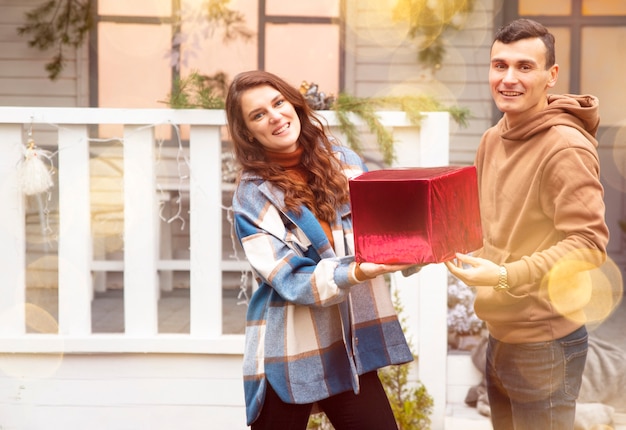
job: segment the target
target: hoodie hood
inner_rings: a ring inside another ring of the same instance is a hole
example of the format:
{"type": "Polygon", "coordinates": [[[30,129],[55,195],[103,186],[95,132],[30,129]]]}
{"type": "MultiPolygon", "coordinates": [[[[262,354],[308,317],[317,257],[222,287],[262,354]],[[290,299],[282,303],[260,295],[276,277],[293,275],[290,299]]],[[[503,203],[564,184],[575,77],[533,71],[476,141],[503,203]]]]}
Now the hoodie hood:
{"type": "Polygon", "coordinates": [[[498,127],[501,137],[506,140],[523,141],[530,139],[535,134],[540,133],[549,128],[560,125],[564,125],[575,128],[582,133],[597,147],[596,133],[599,125],[599,103],[597,98],[591,95],[576,95],[566,94],[564,95],[548,95],[548,106],[540,112],[532,116],[526,121],[513,128],[509,128],[506,115],[498,122],[498,127]]]}

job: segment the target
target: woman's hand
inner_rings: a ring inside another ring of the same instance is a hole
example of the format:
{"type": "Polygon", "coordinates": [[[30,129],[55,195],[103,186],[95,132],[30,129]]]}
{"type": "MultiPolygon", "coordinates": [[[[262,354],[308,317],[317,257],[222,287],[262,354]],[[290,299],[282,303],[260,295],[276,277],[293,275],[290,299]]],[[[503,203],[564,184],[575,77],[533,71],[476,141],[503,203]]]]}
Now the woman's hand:
{"type": "Polygon", "coordinates": [[[497,264],[489,260],[471,256],[464,254],[456,253],[456,260],[447,261],[445,264],[450,272],[459,279],[469,286],[494,286],[498,285],[500,270],[497,264]],[[464,269],[463,264],[470,266],[464,269]]]}
{"type": "Polygon", "coordinates": [[[363,262],[358,265],[362,273],[369,278],[375,278],[375,277],[383,274],[390,273],[398,271],[405,270],[416,265],[412,264],[380,264],[367,262],[363,262]]]}

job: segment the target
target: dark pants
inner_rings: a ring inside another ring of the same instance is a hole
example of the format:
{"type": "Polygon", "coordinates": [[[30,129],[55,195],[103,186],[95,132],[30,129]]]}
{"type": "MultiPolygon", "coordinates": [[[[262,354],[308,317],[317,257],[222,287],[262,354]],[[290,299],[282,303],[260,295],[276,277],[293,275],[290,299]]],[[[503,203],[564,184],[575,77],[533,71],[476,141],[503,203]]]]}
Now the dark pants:
{"type": "Polygon", "coordinates": [[[486,378],[493,426],[494,430],[573,430],[576,401],[581,385],[583,370],[585,366],[588,344],[587,332],[584,326],[569,335],[553,341],[521,344],[509,344],[498,341],[490,336],[487,351],[486,378]]]}
{"type": "MultiPolygon", "coordinates": [[[[351,391],[341,393],[317,402],[319,407],[327,416],[336,430],[398,430],[388,399],[376,371],[360,376],[360,392],[357,396],[351,391]]],[[[259,417],[251,426],[251,430],[305,430],[309,419],[313,404],[289,404],[282,401],[268,383],[265,400],[259,417]]]]}

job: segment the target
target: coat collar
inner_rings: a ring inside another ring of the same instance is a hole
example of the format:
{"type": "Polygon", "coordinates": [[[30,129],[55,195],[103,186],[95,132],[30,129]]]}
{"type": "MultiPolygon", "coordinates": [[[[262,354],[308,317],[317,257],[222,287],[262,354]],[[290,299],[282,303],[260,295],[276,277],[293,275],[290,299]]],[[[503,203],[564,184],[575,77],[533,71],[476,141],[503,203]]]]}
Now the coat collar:
{"type": "MultiPolygon", "coordinates": [[[[322,228],[314,214],[307,208],[302,206],[300,216],[292,211],[284,211],[284,193],[270,182],[262,180],[258,187],[259,189],[274,206],[280,211],[282,215],[288,219],[306,234],[320,258],[332,257],[336,256],[335,250],[333,250],[322,228]]],[[[337,211],[337,216],[332,226],[333,230],[342,225],[341,219],[350,214],[350,204],[343,204],[337,211]]],[[[254,179],[259,180],[261,177],[249,175],[249,177],[241,178],[247,180],[254,179]]]]}

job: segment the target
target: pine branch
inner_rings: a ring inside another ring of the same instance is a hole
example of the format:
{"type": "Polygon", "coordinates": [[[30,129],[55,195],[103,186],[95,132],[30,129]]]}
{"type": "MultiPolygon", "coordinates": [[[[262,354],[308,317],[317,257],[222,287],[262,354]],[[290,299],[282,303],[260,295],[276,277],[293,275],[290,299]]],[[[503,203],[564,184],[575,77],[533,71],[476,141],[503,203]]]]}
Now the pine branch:
{"type": "Polygon", "coordinates": [[[219,72],[212,76],[203,75],[194,70],[187,78],[179,78],[174,81],[172,92],[168,96],[167,104],[172,108],[181,109],[193,109],[197,108],[206,109],[223,109],[225,97],[227,90],[227,77],[223,72],[219,72]]]}
{"type": "Polygon", "coordinates": [[[441,0],[434,2],[426,0],[399,0],[394,8],[393,17],[395,21],[408,21],[409,27],[408,38],[416,44],[418,55],[418,60],[432,70],[436,70],[440,68],[444,58],[446,50],[444,36],[448,30],[460,30],[464,19],[473,9],[475,0],[441,0]]]}
{"type": "Polygon", "coordinates": [[[379,149],[383,157],[384,162],[389,165],[393,162],[395,156],[394,151],[394,140],[392,131],[384,126],[377,115],[377,111],[385,110],[404,111],[412,125],[420,126],[423,112],[434,112],[447,111],[458,124],[465,127],[470,114],[469,108],[447,107],[431,97],[425,96],[384,97],[372,98],[359,98],[341,93],[332,107],[336,114],[340,124],[341,129],[345,134],[348,145],[357,152],[361,151],[362,147],[357,129],[349,120],[348,114],[352,113],[364,120],[370,132],[375,134],[379,149]]]}
{"type": "Polygon", "coordinates": [[[208,21],[216,26],[223,26],[224,32],[224,42],[231,41],[239,37],[245,40],[251,39],[255,34],[245,26],[245,16],[241,12],[232,10],[228,8],[230,0],[207,0],[203,6],[206,10],[208,21]]]}
{"type": "MultiPolygon", "coordinates": [[[[411,363],[385,367],[379,371],[379,376],[389,400],[399,430],[412,430],[429,429],[431,422],[430,416],[434,405],[433,399],[427,391],[425,386],[418,380],[416,384],[409,381],[409,370],[411,363]]],[[[393,302],[402,328],[406,333],[406,319],[398,291],[396,288],[393,293],[393,302]]],[[[411,344],[409,340],[409,348],[411,344]]]]}
{"type": "Polygon", "coordinates": [[[64,51],[67,47],[78,48],[83,42],[88,32],[94,26],[91,12],[93,0],[49,0],[25,14],[26,22],[23,26],[18,27],[17,32],[20,36],[29,36],[28,45],[44,52],[56,46],[56,53],[45,67],[51,80],[57,79],[65,66],[66,58],[64,51]]]}
{"type": "Polygon", "coordinates": [[[346,136],[349,146],[357,152],[361,150],[360,140],[355,126],[348,120],[348,111],[361,118],[366,124],[369,130],[375,134],[377,142],[385,163],[390,164],[393,160],[394,156],[393,147],[393,133],[382,124],[376,112],[376,103],[375,99],[366,99],[358,98],[344,94],[340,94],[333,106],[340,123],[340,127],[346,136]]]}

